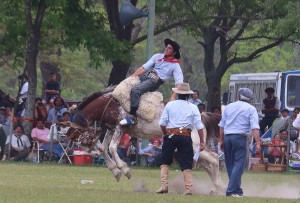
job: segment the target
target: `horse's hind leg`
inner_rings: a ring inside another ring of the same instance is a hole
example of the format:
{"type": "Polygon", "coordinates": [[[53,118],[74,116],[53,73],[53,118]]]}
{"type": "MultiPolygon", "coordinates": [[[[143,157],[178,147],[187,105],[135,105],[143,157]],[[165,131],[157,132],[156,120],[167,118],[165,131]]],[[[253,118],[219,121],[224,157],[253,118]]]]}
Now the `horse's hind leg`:
{"type": "Polygon", "coordinates": [[[109,146],[109,150],[118,168],[121,169],[121,170],[128,179],[132,178],[131,177],[131,174],[130,169],[124,161],[120,159],[119,155],[117,153],[117,147],[123,135],[121,130],[119,126],[118,125],[115,129],[114,135],[112,141],[111,141],[109,146]]]}
{"type": "MultiPolygon", "coordinates": [[[[216,160],[209,160],[211,159],[219,159],[214,156],[210,156],[210,159],[207,159],[199,158],[198,162],[200,163],[200,164],[208,174],[210,177],[213,183],[216,188],[216,191],[212,190],[212,194],[224,194],[226,188],[220,176],[219,169],[219,165],[217,164],[216,166],[216,160]]],[[[217,161],[218,164],[218,160],[217,161]]]]}
{"type": "Polygon", "coordinates": [[[121,172],[117,167],[116,163],[111,159],[108,153],[108,148],[109,144],[111,141],[113,136],[113,132],[109,131],[108,130],[106,134],[102,143],[103,151],[104,158],[106,162],[106,164],[108,168],[113,174],[117,181],[119,181],[121,176],[121,172]]]}

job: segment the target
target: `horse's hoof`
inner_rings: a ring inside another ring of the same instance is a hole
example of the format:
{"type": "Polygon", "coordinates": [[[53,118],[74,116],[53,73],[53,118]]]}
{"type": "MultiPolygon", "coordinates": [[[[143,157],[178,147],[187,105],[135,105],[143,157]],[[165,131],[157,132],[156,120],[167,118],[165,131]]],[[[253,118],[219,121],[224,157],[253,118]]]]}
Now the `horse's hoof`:
{"type": "Polygon", "coordinates": [[[129,167],[125,167],[123,170],[124,175],[129,179],[131,178],[131,174],[130,169],[129,167]]]}
{"type": "Polygon", "coordinates": [[[118,169],[113,170],[112,172],[114,176],[117,181],[118,183],[122,174],[120,170],[118,169]]]}

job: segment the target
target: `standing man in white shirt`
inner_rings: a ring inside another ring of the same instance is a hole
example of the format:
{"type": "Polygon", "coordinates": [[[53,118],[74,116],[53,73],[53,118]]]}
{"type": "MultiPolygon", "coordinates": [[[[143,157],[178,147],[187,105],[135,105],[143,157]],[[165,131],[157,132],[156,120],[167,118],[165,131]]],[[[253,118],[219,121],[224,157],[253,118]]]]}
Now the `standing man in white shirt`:
{"type": "MultiPolygon", "coordinates": [[[[159,87],[161,85],[166,81],[173,77],[175,81],[175,85],[183,82],[183,74],[180,65],[179,66],[180,53],[179,51],[180,47],[177,42],[170,39],[165,39],[164,42],[166,48],[163,54],[160,53],[153,55],[149,61],[135,71],[131,76],[136,76],[140,77],[141,83],[132,88],[131,93],[131,103],[130,116],[120,121],[120,125],[130,125],[136,122],[136,112],[138,108],[141,95],[147,92],[151,92],[156,91],[159,87]],[[142,75],[147,72],[150,72],[146,75],[142,75]]],[[[173,94],[171,98],[175,99],[176,95],[177,94],[173,94]]]]}
{"type": "Polygon", "coordinates": [[[219,124],[220,128],[220,142],[221,150],[224,151],[226,167],[229,180],[228,186],[226,192],[226,196],[243,197],[243,191],[241,187],[241,179],[244,171],[247,155],[247,137],[251,132],[256,142],[256,151],[260,153],[260,147],[259,126],[258,115],[257,111],[254,106],[250,104],[254,97],[253,93],[250,89],[246,88],[240,88],[238,94],[239,92],[239,101],[229,104],[225,108],[221,120],[219,124]]]}
{"type": "Polygon", "coordinates": [[[203,135],[203,129],[204,127],[201,121],[201,117],[197,106],[188,102],[189,96],[195,92],[191,91],[188,83],[179,83],[177,88],[172,88],[173,91],[178,94],[178,99],[174,101],[170,101],[165,107],[160,120],[160,125],[164,136],[164,140],[162,148],[162,154],[161,156],[162,162],[160,167],[161,171],[161,188],[156,192],[161,194],[164,193],[168,193],[168,175],[169,173],[168,166],[173,163],[175,149],[177,148],[180,158],[180,166],[183,173],[185,185],[185,190],[184,195],[192,195],[193,186],[192,183],[192,176],[191,171],[193,163],[193,145],[191,135],[193,125],[198,131],[200,139],[200,151],[204,150],[205,146],[203,135]]]}

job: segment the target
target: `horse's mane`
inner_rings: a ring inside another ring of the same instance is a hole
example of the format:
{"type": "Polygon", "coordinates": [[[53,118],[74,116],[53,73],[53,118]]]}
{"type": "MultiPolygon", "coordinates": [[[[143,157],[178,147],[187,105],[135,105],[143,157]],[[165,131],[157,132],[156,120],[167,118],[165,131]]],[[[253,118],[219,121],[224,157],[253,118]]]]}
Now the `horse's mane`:
{"type": "Polygon", "coordinates": [[[84,117],[82,113],[82,111],[78,111],[75,115],[73,120],[73,124],[74,123],[79,126],[85,128],[89,127],[88,126],[88,123],[86,119],[84,117]]]}
{"type": "Polygon", "coordinates": [[[84,99],[78,106],[78,109],[79,111],[84,109],[87,105],[95,99],[107,93],[111,92],[115,89],[116,85],[114,86],[110,86],[103,90],[98,92],[96,92],[85,98],[84,99]]]}
{"type": "Polygon", "coordinates": [[[201,115],[201,119],[205,127],[207,132],[207,136],[210,137],[215,137],[219,138],[219,127],[218,125],[221,119],[221,117],[220,115],[209,112],[202,112],[201,115]]]}

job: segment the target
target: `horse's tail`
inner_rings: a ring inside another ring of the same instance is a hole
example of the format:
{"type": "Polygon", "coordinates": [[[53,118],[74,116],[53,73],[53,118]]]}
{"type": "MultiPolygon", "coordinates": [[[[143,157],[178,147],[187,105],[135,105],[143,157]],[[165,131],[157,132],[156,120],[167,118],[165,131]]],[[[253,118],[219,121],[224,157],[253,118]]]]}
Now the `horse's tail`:
{"type": "Polygon", "coordinates": [[[207,141],[210,137],[214,137],[219,138],[219,127],[218,125],[221,119],[221,117],[220,115],[208,112],[202,112],[201,115],[201,119],[206,129],[207,133],[207,141]]]}
{"type": "Polygon", "coordinates": [[[110,86],[103,90],[98,92],[96,92],[89,96],[85,98],[84,99],[78,106],[78,109],[79,111],[84,109],[90,102],[99,97],[107,93],[111,92],[115,89],[116,85],[114,86],[110,86]]]}

